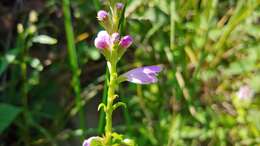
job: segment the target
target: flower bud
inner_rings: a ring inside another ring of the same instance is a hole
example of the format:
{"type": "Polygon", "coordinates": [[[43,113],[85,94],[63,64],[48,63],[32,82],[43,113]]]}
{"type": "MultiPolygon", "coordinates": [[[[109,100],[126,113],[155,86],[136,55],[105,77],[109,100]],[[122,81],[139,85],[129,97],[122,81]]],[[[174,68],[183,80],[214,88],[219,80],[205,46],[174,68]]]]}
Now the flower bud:
{"type": "Polygon", "coordinates": [[[32,10],[29,14],[29,21],[32,23],[34,23],[38,21],[38,15],[36,11],[34,10],[32,10]]]}
{"type": "Polygon", "coordinates": [[[123,11],[124,5],[123,3],[122,3],[116,3],[116,6],[117,10],[121,11],[122,9],[123,11]]]}
{"type": "Polygon", "coordinates": [[[30,34],[33,34],[37,31],[37,27],[35,25],[31,25],[28,29],[30,34]]]}
{"type": "Polygon", "coordinates": [[[115,44],[119,42],[120,38],[120,34],[118,33],[113,33],[111,37],[111,40],[113,44],[115,44]]]}
{"type": "Polygon", "coordinates": [[[97,14],[97,19],[100,21],[104,21],[108,19],[108,12],[104,11],[105,10],[100,10],[97,14]]]}
{"type": "Polygon", "coordinates": [[[20,22],[17,26],[17,29],[18,33],[23,33],[24,32],[24,28],[22,24],[20,22]]]}
{"type": "Polygon", "coordinates": [[[130,35],[126,35],[128,36],[124,36],[121,40],[119,44],[121,46],[119,47],[126,48],[127,48],[132,44],[133,40],[131,36],[130,35]]]}

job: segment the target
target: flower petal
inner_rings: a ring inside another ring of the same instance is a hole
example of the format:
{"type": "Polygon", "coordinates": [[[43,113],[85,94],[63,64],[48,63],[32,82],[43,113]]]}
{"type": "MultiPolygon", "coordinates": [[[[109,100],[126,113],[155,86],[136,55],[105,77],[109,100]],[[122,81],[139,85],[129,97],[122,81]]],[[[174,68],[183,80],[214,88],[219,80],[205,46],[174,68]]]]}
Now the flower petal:
{"type": "Polygon", "coordinates": [[[134,69],[127,72],[122,75],[123,76],[125,77],[127,81],[132,82],[138,84],[147,84],[154,83],[158,81],[157,77],[156,77],[158,73],[162,70],[161,66],[155,65],[153,66],[147,66],[134,69]]]}

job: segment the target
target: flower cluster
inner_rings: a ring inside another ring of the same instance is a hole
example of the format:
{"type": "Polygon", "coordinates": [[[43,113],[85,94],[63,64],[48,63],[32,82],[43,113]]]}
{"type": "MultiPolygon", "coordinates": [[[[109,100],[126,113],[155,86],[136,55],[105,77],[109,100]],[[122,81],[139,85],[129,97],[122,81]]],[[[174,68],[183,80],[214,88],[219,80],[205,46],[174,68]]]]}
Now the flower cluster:
{"type": "MultiPolygon", "coordinates": [[[[112,61],[114,57],[117,62],[121,57],[122,57],[126,50],[130,47],[133,42],[133,38],[129,35],[128,35],[121,37],[119,33],[117,32],[112,32],[110,35],[109,32],[105,30],[101,30],[95,39],[94,43],[96,48],[100,49],[101,53],[105,56],[108,61],[112,61]],[[114,49],[114,54],[113,52],[114,49]]],[[[137,68],[125,73],[121,76],[121,79],[125,79],[127,81],[139,84],[148,84],[157,82],[157,78],[156,77],[157,73],[161,71],[161,66],[147,66],[145,67],[137,68]]],[[[100,10],[97,14],[97,18],[100,22],[105,28],[110,28],[111,24],[109,23],[112,22],[110,16],[108,12],[104,10],[100,10]]],[[[117,10],[122,10],[125,4],[121,3],[117,3],[116,6],[117,10]]]]}
{"type": "Polygon", "coordinates": [[[115,55],[117,54],[117,56],[119,60],[124,53],[125,53],[126,49],[130,47],[133,41],[132,37],[129,35],[124,36],[121,38],[119,33],[116,32],[110,35],[107,31],[103,30],[99,32],[94,42],[96,47],[96,48],[100,49],[100,50],[106,58],[108,60],[110,60],[111,59],[113,48],[116,52],[116,54],[112,54],[115,55]]]}

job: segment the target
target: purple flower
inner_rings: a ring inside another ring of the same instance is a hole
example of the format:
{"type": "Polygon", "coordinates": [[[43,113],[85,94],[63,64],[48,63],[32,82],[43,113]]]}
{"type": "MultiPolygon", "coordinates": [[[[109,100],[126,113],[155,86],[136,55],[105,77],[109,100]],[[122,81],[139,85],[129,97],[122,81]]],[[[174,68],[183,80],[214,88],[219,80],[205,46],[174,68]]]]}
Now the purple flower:
{"type": "Polygon", "coordinates": [[[97,14],[97,18],[99,21],[103,21],[107,19],[108,17],[108,12],[104,11],[105,10],[100,10],[100,12],[99,10],[97,14]]]}
{"type": "Polygon", "coordinates": [[[120,40],[120,41],[119,45],[123,48],[129,48],[127,47],[131,46],[132,42],[133,42],[133,38],[129,35],[125,36],[120,40]]]}
{"type": "Polygon", "coordinates": [[[124,4],[122,3],[118,3],[117,2],[116,7],[118,10],[122,10],[124,6],[124,4]]]}
{"type": "Polygon", "coordinates": [[[96,48],[103,49],[107,49],[109,48],[111,44],[110,39],[110,35],[105,31],[100,31],[97,36],[94,42],[96,47],[96,48]]]}
{"type": "Polygon", "coordinates": [[[111,37],[112,44],[113,42],[114,44],[119,42],[120,38],[120,34],[118,33],[113,33],[111,37]]]}
{"type": "Polygon", "coordinates": [[[125,77],[127,81],[132,82],[138,84],[147,84],[154,83],[158,81],[157,77],[156,77],[158,73],[162,70],[162,67],[158,65],[153,65],[155,66],[147,66],[134,69],[127,72],[122,75],[124,77],[125,77]]]}
{"type": "Polygon", "coordinates": [[[252,89],[249,87],[251,86],[245,85],[240,87],[238,92],[237,93],[238,98],[242,100],[245,99],[251,99],[253,97],[254,93],[252,89]]]}

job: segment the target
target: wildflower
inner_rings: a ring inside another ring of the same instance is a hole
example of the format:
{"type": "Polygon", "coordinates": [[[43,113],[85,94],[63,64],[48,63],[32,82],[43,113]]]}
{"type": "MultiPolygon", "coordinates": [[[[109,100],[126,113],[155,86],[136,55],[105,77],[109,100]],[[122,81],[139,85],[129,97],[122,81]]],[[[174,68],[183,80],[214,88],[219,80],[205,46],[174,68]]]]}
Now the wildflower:
{"type": "Polygon", "coordinates": [[[18,23],[17,28],[18,33],[23,33],[24,32],[24,28],[22,24],[20,23],[18,23]]]}
{"type": "Polygon", "coordinates": [[[134,69],[127,72],[121,75],[121,78],[123,78],[128,81],[131,82],[138,84],[148,84],[157,82],[157,77],[156,77],[158,73],[162,70],[161,66],[157,65],[153,65],[155,66],[147,66],[134,69]]]}
{"type": "Polygon", "coordinates": [[[97,36],[94,42],[96,47],[97,48],[101,49],[101,50],[110,48],[111,43],[110,40],[110,35],[106,32],[108,31],[100,31],[97,36]]]}
{"type": "Polygon", "coordinates": [[[104,21],[108,19],[108,12],[104,11],[105,10],[100,10],[97,14],[97,19],[100,21],[104,21]]]}
{"type": "Polygon", "coordinates": [[[133,38],[131,36],[127,35],[128,36],[124,36],[120,41],[120,44],[119,42],[120,47],[125,48],[129,48],[127,47],[131,46],[132,42],[133,42],[133,38]]]}
{"type": "Polygon", "coordinates": [[[242,100],[247,99],[251,99],[253,97],[254,93],[252,89],[249,87],[251,86],[245,85],[240,87],[238,92],[237,93],[238,98],[242,100]]]}
{"type": "Polygon", "coordinates": [[[95,137],[91,137],[86,140],[83,141],[85,142],[83,142],[82,146],[87,146],[98,145],[102,145],[102,138],[101,137],[93,136],[95,137]]]}
{"type": "Polygon", "coordinates": [[[117,10],[122,10],[124,8],[124,4],[122,3],[117,3],[116,6],[117,10]]]}

